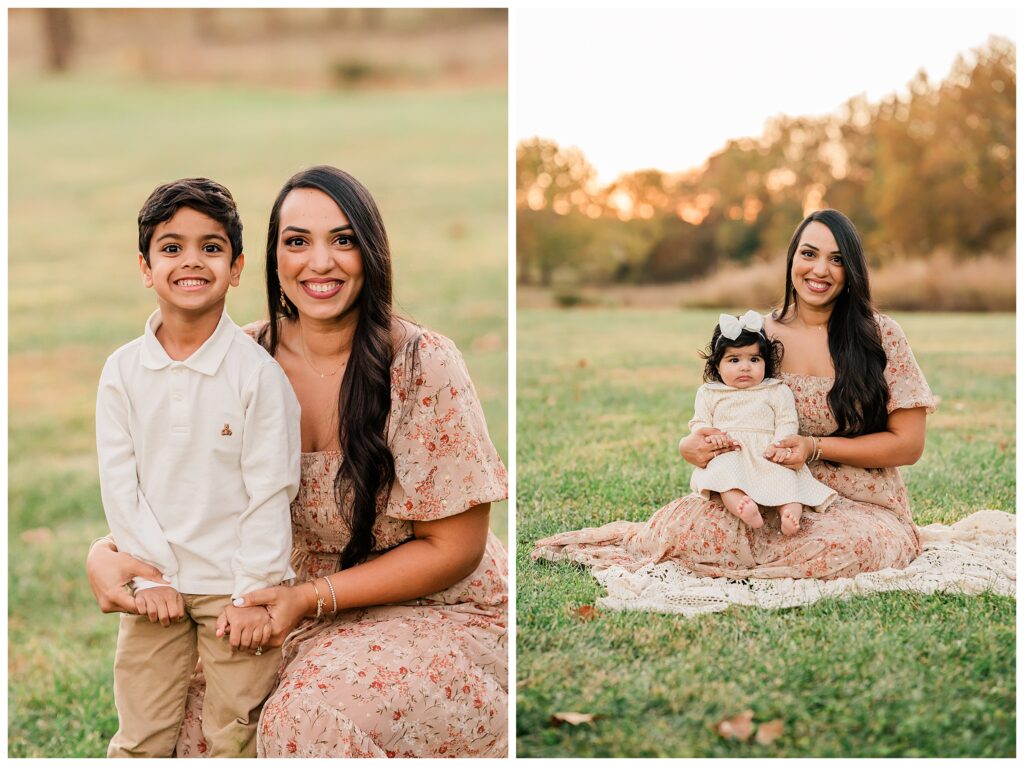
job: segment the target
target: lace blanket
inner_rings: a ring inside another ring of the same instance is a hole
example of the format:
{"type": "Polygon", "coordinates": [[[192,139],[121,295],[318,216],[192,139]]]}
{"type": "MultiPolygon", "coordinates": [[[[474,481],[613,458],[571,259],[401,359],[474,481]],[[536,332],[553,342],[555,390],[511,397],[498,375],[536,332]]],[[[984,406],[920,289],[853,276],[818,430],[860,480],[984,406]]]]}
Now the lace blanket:
{"type": "Polygon", "coordinates": [[[831,580],[781,578],[736,580],[695,576],[674,562],[650,564],[631,572],[619,566],[592,569],[593,576],[607,589],[607,596],[599,599],[597,604],[608,609],[677,613],[689,616],[726,610],[732,604],[774,609],[808,605],[826,597],[841,598],[895,590],[925,593],[956,593],[972,595],[987,591],[1006,596],[1016,596],[1015,541],[1015,516],[1001,511],[987,510],[978,512],[950,526],[934,524],[919,529],[923,552],[905,569],[892,568],[831,580]]]}

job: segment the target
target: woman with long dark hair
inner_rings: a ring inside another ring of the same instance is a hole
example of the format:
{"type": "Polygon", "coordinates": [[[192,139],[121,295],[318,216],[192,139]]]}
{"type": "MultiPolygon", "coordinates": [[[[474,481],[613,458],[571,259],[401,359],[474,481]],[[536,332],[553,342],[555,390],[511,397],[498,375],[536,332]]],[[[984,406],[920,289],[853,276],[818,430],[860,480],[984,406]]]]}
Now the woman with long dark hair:
{"type": "MultiPolygon", "coordinates": [[[[716,494],[706,500],[695,494],[671,502],[645,523],[615,522],[603,527],[559,534],[538,542],[534,557],[573,560],[602,569],[617,564],[633,571],[646,564],[671,559],[695,575],[736,578],[840,578],[909,564],[921,551],[918,532],[912,520],[906,490],[896,467],[916,463],[924,447],[926,413],[934,410],[934,398],[898,324],[872,308],[866,262],[858,234],[850,220],[836,210],[821,210],[806,217],[797,227],[788,248],[785,294],[780,308],[765,317],[765,331],[785,346],[780,376],[794,393],[799,417],[799,434],[779,441],[771,459],[795,470],[806,464],[815,478],[838,492],[838,498],[822,512],[806,507],[797,534],[781,535],[778,513],[767,513],[764,526],[754,530],[726,510],[716,494]]],[[[716,456],[740,445],[712,428],[697,430],[679,443],[680,454],[691,464],[703,468],[716,456]]]]}
{"type": "MultiPolygon", "coordinates": [[[[281,364],[301,404],[302,470],[300,491],[292,506],[294,583],[248,593],[245,606],[263,605],[270,611],[274,645],[284,645],[280,682],[262,710],[257,746],[260,757],[443,756],[505,756],[507,752],[507,564],[505,551],[488,527],[489,506],[507,496],[507,474],[490,440],[476,393],[458,350],[450,340],[393,314],[389,243],[377,205],[363,185],[344,171],[322,165],[296,174],[283,187],[272,208],[267,243],[266,277],[270,320],[246,328],[281,364]]],[[[88,564],[90,580],[105,611],[118,611],[118,589],[138,564],[108,543],[93,545],[88,564]]],[[[200,671],[189,694],[177,755],[202,755],[206,750],[200,725],[204,684],[200,671]]]]}

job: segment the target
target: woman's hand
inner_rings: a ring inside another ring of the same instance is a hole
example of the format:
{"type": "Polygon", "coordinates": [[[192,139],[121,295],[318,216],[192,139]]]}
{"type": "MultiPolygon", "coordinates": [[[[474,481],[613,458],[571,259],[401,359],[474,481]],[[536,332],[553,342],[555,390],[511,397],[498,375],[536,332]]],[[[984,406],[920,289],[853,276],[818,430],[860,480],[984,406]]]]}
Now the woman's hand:
{"type": "Polygon", "coordinates": [[[778,464],[796,471],[806,464],[814,452],[814,437],[795,435],[791,435],[775,441],[764,453],[765,458],[778,464]]]}
{"type": "Polygon", "coordinates": [[[740,443],[719,429],[708,427],[702,427],[679,441],[679,451],[684,460],[699,468],[705,468],[713,458],[730,451],[742,449],[740,443]]]}
{"type": "Polygon", "coordinates": [[[137,559],[126,553],[118,552],[110,541],[99,541],[92,546],[87,557],[86,568],[90,586],[102,613],[125,612],[138,615],[135,596],[126,587],[136,576],[159,583],[167,582],[158,569],[137,559]]]}
{"type": "MultiPolygon", "coordinates": [[[[287,636],[301,621],[309,609],[311,596],[306,592],[311,590],[307,583],[294,587],[283,585],[260,589],[244,595],[243,600],[243,607],[264,606],[270,615],[271,632],[268,639],[260,645],[277,647],[282,646],[287,636]]],[[[220,637],[228,633],[228,617],[225,611],[217,620],[216,635],[220,637]]],[[[235,636],[232,636],[232,645],[236,647],[235,636]]]]}

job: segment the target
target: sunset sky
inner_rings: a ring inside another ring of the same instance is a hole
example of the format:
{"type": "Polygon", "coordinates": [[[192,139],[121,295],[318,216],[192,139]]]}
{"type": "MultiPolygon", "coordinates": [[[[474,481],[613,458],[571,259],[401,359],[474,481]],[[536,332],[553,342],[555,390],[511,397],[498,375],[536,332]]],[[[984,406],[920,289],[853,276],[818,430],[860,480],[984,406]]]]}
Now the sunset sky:
{"type": "Polygon", "coordinates": [[[846,99],[864,92],[872,102],[894,92],[902,92],[920,68],[936,83],[948,74],[957,56],[983,44],[991,34],[1017,41],[1015,13],[1010,10],[679,10],[520,10],[516,14],[515,139],[539,136],[579,147],[598,171],[600,182],[607,183],[623,172],[648,168],[677,172],[698,166],[730,138],[761,135],[766,120],[773,115],[819,115],[835,111],[846,99]]]}

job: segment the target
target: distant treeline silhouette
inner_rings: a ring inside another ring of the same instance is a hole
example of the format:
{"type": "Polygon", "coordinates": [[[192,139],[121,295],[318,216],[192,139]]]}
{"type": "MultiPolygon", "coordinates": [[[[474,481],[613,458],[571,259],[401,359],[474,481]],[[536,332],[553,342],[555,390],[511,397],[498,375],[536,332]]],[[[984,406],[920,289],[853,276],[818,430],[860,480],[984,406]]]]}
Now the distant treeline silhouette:
{"type": "Polygon", "coordinates": [[[580,150],[540,138],[521,141],[517,148],[517,270],[520,284],[683,281],[703,277],[719,267],[779,254],[806,211],[829,206],[842,210],[855,221],[874,265],[937,255],[956,260],[1012,253],[1015,233],[1015,45],[1005,38],[992,37],[980,48],[958,58],[947,78],[935,86],[921,71],[909,85],[909,93],[871,103],[863,96],[851,97],[837,114],[820,117],[777,117],[768,122],[762,137],[731,140],[698,169],[680,174],[646,169],[624,175],[605,187],[596,184],[596,174],[580,150]]]}

